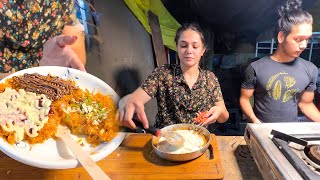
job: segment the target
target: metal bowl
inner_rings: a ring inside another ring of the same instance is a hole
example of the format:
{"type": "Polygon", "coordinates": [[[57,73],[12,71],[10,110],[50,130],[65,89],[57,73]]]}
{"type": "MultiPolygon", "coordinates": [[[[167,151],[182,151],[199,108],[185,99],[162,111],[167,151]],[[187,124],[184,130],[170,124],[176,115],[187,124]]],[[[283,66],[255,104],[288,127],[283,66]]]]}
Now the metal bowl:
{"type": "Polygon", "coordinates": [[[209,131],[206,128],[192,124],[175,124],[163,128],[162,127],[161,132],[165,133],[165,131],[185,130],[194,130],[198,132],[199,134],[204,135],[204,136],[207,141],[207,143],[200,149],[196,151],[187,153],[176,154],[162,151],[157,148],[156,145],[160,138],[153,136],[152,141],[152,147],[155,152],[159,157],[172,161],[186,161],[194,159],[202,155],[207,149],[211,142],[211,135],[209,131]]]}

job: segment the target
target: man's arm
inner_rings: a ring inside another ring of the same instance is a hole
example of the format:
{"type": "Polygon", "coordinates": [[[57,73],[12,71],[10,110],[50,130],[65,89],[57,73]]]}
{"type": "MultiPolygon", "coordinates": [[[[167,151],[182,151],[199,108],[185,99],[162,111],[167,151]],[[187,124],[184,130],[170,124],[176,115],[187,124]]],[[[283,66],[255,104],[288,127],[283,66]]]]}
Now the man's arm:
{"type": "Polygon", "coordinates": [[[312,91],[304,91],[301,96],[300,101],[299,99],[298,105],[301,111],[304,113],[307,118],[311,120],[316,122],[320,122],[320,113],[318,109],[316,107],[313,102],[314,96],[314,92],[312,91]]]}
{"type": "Polygon", "coordinates": [[[253,111],[253,109],[250,103],[250,100],[253,95],[254,91],[254,89],[247,89],[241,88],[240,103],[241,108],[246,117],[248,118],[249,122],[256,123],[261,123],[260,121],[255,115],[253,111]]]}

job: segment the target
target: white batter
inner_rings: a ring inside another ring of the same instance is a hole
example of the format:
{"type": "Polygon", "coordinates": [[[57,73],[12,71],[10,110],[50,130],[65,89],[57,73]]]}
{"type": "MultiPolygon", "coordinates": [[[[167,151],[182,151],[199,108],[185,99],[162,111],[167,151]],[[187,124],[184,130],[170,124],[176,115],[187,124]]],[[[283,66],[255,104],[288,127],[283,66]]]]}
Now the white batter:
{"type": "Polygon", "coordinates": [[[193,152],[198,150],[202,148],[206,143],[203,137],[198,133],[193,130],[175,130],[177,131],[173,131],[181,135],[184,139],[185,141],[183,145],[179,147],[173,146],[168,143],[165,139],[166,138],[161,137],[157,145],[157,148],[161,151],[174,154],[181,154],[193,152]]]}

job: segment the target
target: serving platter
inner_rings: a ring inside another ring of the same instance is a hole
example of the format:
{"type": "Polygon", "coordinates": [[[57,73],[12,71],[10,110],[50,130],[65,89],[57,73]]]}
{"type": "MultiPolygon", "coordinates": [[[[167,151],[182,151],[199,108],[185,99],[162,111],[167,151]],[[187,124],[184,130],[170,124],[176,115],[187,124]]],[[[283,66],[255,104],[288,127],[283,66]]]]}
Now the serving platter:
{"type": "MultiPolygon", "coordinates": [[[[74,168],[80,165],[71,152],[61,140],[50,138],[43,143],[31,145],[24,141],[13,145],[7,143],[4,139],[0,138],[0,150],[10,157],[22,163],[36,167],[50,169],[63,169],[74,168]]],[[[110,95],[116,104],[119,102],[119,97],[115,91],[107,84],[98,78],[88,73],[70,68],[54,66],[40,66],[19,71],[14,73],[0,81],[1,84],[8,78],[10,78],[28,73],[37,73],[41,75],[49,75],[57,76],[63,79],[75,80],[77,86],[82,89],[86,89],[93,92],[99,92],[106,95],[110,95]]],[[[120,144],[123,140],[125,135],[123,132],[119,132],[113,140],[109,142],[104,142],[96,146],[93,145],[86,142],[84,136],[79,136],[71,135],[76,142],[81,143],[83,149],[89,154],[92,159],[96,162],[104,158],[114,151],[120,144]]]]}

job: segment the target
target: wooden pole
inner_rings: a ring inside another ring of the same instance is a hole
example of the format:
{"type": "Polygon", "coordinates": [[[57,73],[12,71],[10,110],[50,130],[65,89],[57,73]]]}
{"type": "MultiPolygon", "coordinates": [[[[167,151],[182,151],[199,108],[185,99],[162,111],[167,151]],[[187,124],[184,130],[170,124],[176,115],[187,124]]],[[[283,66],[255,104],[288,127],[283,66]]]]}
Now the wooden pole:
{"type": "Polygon", "coordinates": [[[163,42],[162,37],[159,20],[157,16],[158,15],[156,15],[150,11],[148,11],[148,17],[151,30],[152,39],[154,52],[155,52],[155,56],[157,64],[157,67],[168,63],[167,60],[163,42]]]}

